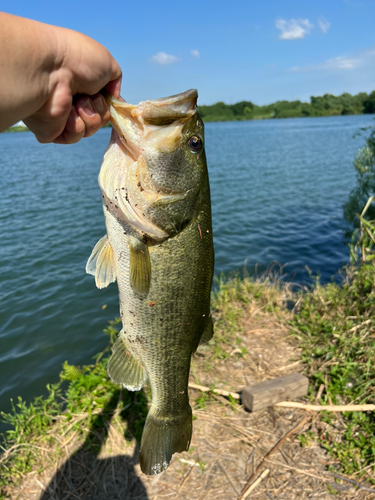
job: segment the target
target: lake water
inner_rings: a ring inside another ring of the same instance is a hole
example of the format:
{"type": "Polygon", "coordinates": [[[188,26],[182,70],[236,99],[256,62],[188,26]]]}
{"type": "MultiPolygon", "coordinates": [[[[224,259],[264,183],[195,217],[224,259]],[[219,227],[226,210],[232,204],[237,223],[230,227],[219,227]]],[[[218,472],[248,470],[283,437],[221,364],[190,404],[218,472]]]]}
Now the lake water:
{"type": "MultiPolygon", "coordinates": [[[[0,225],[1,231],[0,266],[0,410],[9,411],[11,399],[20,396],[29,401],[35,396],[45,392],[45,384],[56,382],[64,360],[77,364],[89,364],[94,355],[104,349],[108,340],[102,332],[108,321],[118,314],[117,286],[113,284],[103,290],[96,289],[93,277],[85,274],[85,264],[95,243],[104,235],[105,229],[97,178],[103,153],[109,141],[110,129],[103,129],[91,138],[72,146],[39,145],[31,133],[0,134],[0,225]]],[[[250,273],[255,272],[256,264],[262,270],[275,260],[288,265],[289,278],[302,283],[309,278],[305,266],[320,274],[323,281],[328,281],[348,259],[348,250],[343,241],[342,206],[355,182],[355,173],[352,164],[357,149],[365,141],[351,138],[359,128],[373,123],[373,115],[339,117],[218,123],[206,124],[206,147],[212,191],[213,223],[217,274],[243,269],[245,263],[250,273]]]]}

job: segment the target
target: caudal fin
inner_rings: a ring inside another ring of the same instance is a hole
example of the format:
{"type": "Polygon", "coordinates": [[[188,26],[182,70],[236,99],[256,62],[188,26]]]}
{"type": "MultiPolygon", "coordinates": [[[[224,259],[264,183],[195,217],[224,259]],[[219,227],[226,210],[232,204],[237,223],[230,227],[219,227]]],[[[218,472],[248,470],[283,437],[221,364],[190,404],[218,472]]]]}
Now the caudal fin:
{"type": "Polygon", "coordinates": [[[154,417],[151,409],[147,417],[141,441],[140,457],[139,459],[142,472],[147,475],[155,475],[160,473],[167,469],[170,463],[173,453],[187,451],[189,448],[192,432],[192,414],[191,407],[188,406],[184,413],[173,419],[162,418],[162,419],[154,417]]]}

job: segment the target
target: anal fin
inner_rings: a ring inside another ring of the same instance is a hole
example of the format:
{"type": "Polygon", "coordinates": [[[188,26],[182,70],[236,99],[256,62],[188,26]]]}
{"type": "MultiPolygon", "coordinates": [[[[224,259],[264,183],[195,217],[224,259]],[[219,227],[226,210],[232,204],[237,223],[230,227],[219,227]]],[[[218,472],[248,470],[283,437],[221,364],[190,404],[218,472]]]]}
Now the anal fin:
{"type": "Polygon", "coordinates": [[[121,331],[119,336],[112,348],[112,355],[108,363],[107,371],[109,376],[114,383],[121,384],[130,391],[136,391],[141,389],[145,384],[147,377],[146,371],[138,359],[137,360],[130,351],[127,340],[124,334],[121,331]]]}
{"type": "Polygon", "coordinates": [[[95,281],[96,285],[99,289],[107,287],[112,282],[116,281],[116,277],[115,264],[113,250],[106,234],[103,238],[101,238],[95,246],[90,256],[86,265],[86,272],[95,276],[95,281]]]}
{"type": "Polygon", "coordinates": [[[133,237],[129,238],[130,258],[130,282],[134,292],[143,297],[147,296],[150,287],[151,275],[151,265],[150,256],[147,244],[144,243],[133,237]]]}

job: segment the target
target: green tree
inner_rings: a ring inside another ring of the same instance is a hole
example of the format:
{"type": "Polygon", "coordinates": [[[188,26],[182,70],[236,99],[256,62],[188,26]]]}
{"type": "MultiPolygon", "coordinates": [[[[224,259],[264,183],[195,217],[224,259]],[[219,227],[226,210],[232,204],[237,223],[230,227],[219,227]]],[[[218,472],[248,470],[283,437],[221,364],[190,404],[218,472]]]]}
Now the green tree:
{"type": "Polygon", "coordinates": [[[375,113],[375,91],[372,91],[371,93],[365,101],[364,104],[364,113],[375,113]]]}

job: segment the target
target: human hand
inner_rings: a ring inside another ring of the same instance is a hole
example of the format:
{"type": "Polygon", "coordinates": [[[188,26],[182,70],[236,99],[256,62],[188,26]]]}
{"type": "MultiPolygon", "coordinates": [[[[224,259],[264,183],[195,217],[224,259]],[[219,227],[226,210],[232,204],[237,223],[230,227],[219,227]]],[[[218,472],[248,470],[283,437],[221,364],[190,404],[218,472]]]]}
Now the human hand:
{"type": "Polygon", "coordinates": [[[121,69],[106,48],[92,39],[80,33],[66,29],[50,26],[51,36],[55,39],[58,49],[55,54],[54,69],[50,74],[47,93],[47,99],[41,107],[23,121],[34,134],[39,142],[44,143],[70,144],[75,143],[84,137],[88,137],[94,134],[97,130],[108,122],[110,116],[106,101],[99,91],[104,89],[119,99],[121,83],[121,69]]]}

